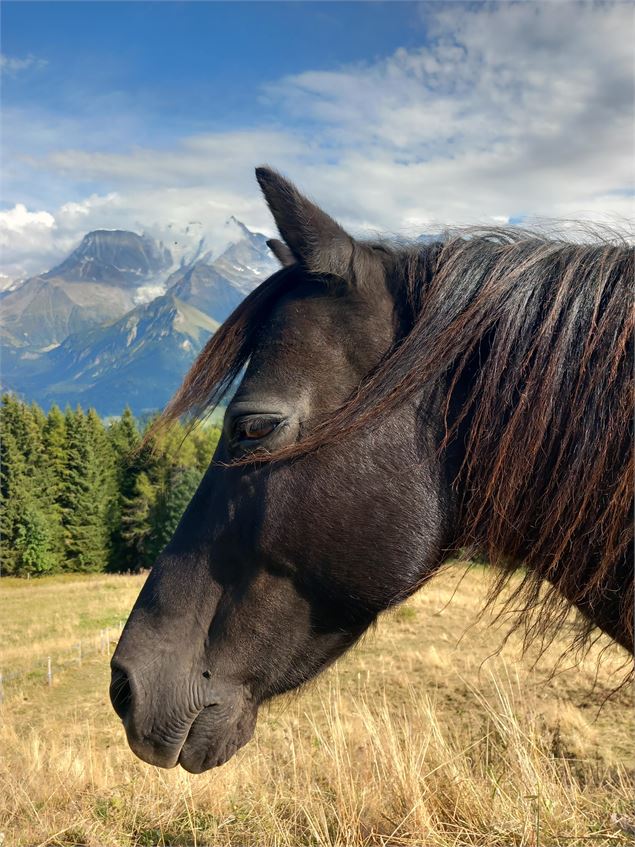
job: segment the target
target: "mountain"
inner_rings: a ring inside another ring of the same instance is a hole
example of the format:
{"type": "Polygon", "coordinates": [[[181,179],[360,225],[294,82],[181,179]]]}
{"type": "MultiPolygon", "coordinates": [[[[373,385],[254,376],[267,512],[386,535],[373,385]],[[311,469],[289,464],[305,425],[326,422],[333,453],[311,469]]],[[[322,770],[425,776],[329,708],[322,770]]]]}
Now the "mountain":
{"type": "Polygon", "coordinates": [[[166,287],[174,292],[176,296],[200,309],[222,323],[247,294],[260,282],[277,270],[278,266],[267,247],[265,235],[251,232],[244,224],[232,217],[225,226],[225,233],[231,239],[216,259],[211,259],[211,251],[204,252],[201,258],[197,257],[189,264],[181,267],[167,278],[166,287]]]}
{"type": "Polygon", "coordinates": [[[46,349],[60,342],[71,333],[82,331],[123,314],[134,306],[134,299],[128,291],[113,286],[94,284],[67,283],[63,280],[35,277],[26,281],[18,288],[6,294],[0,301],[0,332],[2,343],[11,346],[36,350],[46,349]]]}
{"type": "Polygon", "coordinates": [[[261,282],[280,267],[273,258],[266,243],[266,237],[260,233],[251,232],[245,225],[232,216],[228,222],[228,226],[233,226],[236,233],[235,239],[231,241],[222,254],[212,263],[217,272],[232,282],[235,288],[246,295],[254,287],[254,278],[261,282]]]}
{"type": "Polygon", "coordinates": [[[41,350],[60,343],[70,334],[87,330],[105,321],[116,319],[132,308],[140,297],[141,288],[152,285],[173,264],[169,250],[159,247],[151,238],[130,232],[99,230],[87,234],[77,248],[60,264],[47,272],[29,279],[17,287],[2,294],[0,301],[0,331],[3,344],[31,350],[41,350]]]}
{"type": "MultiPolygon", "coordinates": [[[[91,327],[82,326],[50,349],[41,350],[10,342],[5,345],[2,370],[3,386],[46,407],[54,403],[92,405],[103,415],[117,415],[127,403],[136,414],[154,411],[165,405],[208,338],[250,291],[279,267],[266,246],[266,237],[251,231],[233,219],[229,227],[230,240],[215,260],[209,250],[190,251],[190,264],[180,256],[177,270],[172,262],[171,272],[153,277],[162,293],[149,302],[134,305],[123,313],[91,327]]],[[[68,304],[61,299],[71,285],[88,286],[94,297],[102,283],[97,281],[71,282],[69,278],[98,272],[97,268],[114,267],[127,273],[119,285],[107,285],[111,292],[127,292],[136,268],[141,271],[137,277],[146,286],[157,265],[139,265],[139,253],[133,252],[126,263],[122,262],[123,252],[111,256],[102,244],[89,263],[77,250],[58,267],[36,279],[43,285],[51,285],[48,275],[64,273],[65,286],[54,286],[58,301],[51,304],[47,324],[49,328],[58,327],[60,336],[64,331],[63,320],[68,304]]],[[[35,337],[39,318],[31,300],[22,310],[22,324],[35,337]]],[[[155,257],[158,263],[169,261],[162,245],[153,242],[154,254],[146,245],[144,255],[155,257]]],[[[0,296],[0,309],[9,295],[0,296]]],[[[30,280],[32,291],[36,284],[30,280]]]]}
{"type": "Polygon", "coordinates": [[[78,282],[96,282],[126,288],[137,288],[139,284],[169,268],[172,263],[170,251],[166,248],[161,248],[148,236],[120,230],[97,230],[87,234],[77,248],[62,263],[43,275],[44,279],[59,279],[78,282]]]}
{"type": "Polygon", "coordinates": [[[54,402],[62,405],[78,403],[93,406],[103,415],[118,415],[127,403],[137,414],[153,411],[165,405],[200,349],[219,324],[204,313],[179,299],[169,291],[148,304],[137,306],[117,321],[69,337],[60,345],[35,362],[21,384],[22,392],[46,407],[54,402]]]}
{"type": "Polygon", "coordinates": [[[243,299],[244,293],[218,272],[214,264],[209,264],[205,262],[198,262],[177,274],[173,274],[167,281],[168,290],[181,300],[208,314],[215,320],[222,323],[243,299]]]}

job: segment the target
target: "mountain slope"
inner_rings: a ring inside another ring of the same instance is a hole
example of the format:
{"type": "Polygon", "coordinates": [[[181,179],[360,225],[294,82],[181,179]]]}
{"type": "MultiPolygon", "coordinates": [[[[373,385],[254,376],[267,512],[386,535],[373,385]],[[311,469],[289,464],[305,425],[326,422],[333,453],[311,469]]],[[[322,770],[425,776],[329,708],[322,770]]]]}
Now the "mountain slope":
{"type": "Polygon", "coordinates": [[[266,237],[260,233],[251,232],[244,224],[232,217],[228,223],[233,226],[236,231],[237,238],[231,241],[225,250],[212,264],[216,271],[231,282],[234,287],[245,295],[254,288],[256,283],[262,281],[278,269],[278,265],[266,244],[266,237]]]}
{"type": "Polygon", "coordinates": [[[34,362],[28,376],[22,371],[21,392],[47,406],[53,402],[63,405],[78,403],[93,406],[103,415],[118,414],[127,403],[137,414],[163,407],[176,388],[191,363],[218,324],[202,312],[168,292],[150,303],[137,307],[115,322],[67,338],[62,344],[34,362]]]}
{"type": "Polygon", "coordinates": [[[184,302],[188,303],[206,313],[221,324],[243,299],[244,294],[234,286],[211,265],[204,262],[198,262],[178,275],[176,279],[168,279],[168,290],[184,302]]]}
{"type": "Polygon", "coordinates": [[[0,326],[6,335],[6,342],[21,347],[40,349],[59,343],[70,334],[89,329],[104,321],[119,317],[135,304],[129,292],[112,286],[93,283],[89,286],[75,283],[69,285],[63,280],[39,277],[29,279],[20,287],[4,296],[1,301],[0,326]]]}
{"type": "Polygon", "coordinates": [[[155,281],[172,263],[169,251],[160,249],[151,239],[128,232],[100,230],[87,234],[77,249],[62,263],[44,274],[31,278],[1,297],[0,326],[5,344],[35,350],[47,348],[62,341],[70,334],[88,330],[106,321],[115,319],[134,307],[139,288],[155,281]]]}
{"type": "MultiPolygon", "coordinates": [[[[157,281],[166,292],[148,303],[134,305],[130,300],[136,289],[128,289],[138,254],[125,265],[130,273],[121,285],[65,280],[64,286],[55,283],[45,275],[0,298],[0,307],[12,296],[20,320],[5,319],[2,329],[6,339],[2,371],[2,386],[48,407],[52,403],[93,405],[101,414],[118,414],[127,403],[136,414],[160,409],[170,398],[207,339],[242,300],[245,295],[279,267],[269,252],[264,235],[253,233],[234,219],[230,227],[232,240],[214,261],[208,253],[192,252],[195,260],[157,281]],[[111,308],[110,316],[96,325],[96,316],[111,308]],[[79,309],[81,299],[86,295],[93,308],[79,309]],[[46,350],[47,339],[53,336],[62,342],[46,350]],[[26,333],[30,343],[20,342],[20,333],[26,333]],[[58,299],[48,305],[46,297],[58,299]],[[129,307],[121,307],[128,297],[129,307]],[[95,323],[86,325],[90,316],[95,323]]],[[[87,263],[79,250],[49,274],[58,273],[61,267],[67,276],[91,275],[114,259],[94,238],[96,261],[87,263]]]]}
{"type": "Polygon", "coordinates": [[[170,267],[172,260],[169,250],[160,248],[152,239],[147,236],[121,230],[96,230],[87,234],[77,248],[59,265],[42,275],[45,279],[62,279],[66,281],[89,282],[99,282],[126,288],[136,288],[140,282],[163,272],[170,267]]]}
{"type": "Polygon", "coordinates": [[[226,224],[234,237],[216,259],[212,260],[207,255],[174,273],[168,278],[166,285],[176,296],[208,314],[220,323],[226,319],[247,294],[261,282],[278,269],[278,265],[268,249],[265,236],[259,233],[253,233],[234,217],[226,224]]]}

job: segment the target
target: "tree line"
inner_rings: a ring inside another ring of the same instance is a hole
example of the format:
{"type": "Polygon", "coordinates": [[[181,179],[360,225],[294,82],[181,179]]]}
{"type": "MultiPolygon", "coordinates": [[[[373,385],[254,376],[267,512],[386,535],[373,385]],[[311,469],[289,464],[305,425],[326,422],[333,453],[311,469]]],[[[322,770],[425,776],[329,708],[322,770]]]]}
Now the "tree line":
{"type": "Polygon", "coordinates": [[[211,458],[221,432],[216,426],[199,426],[190,432],[180,425],[142,446],[144,428],[126,408],[119,419],[105,423],[93,409],[51,407],[47,415],[36,403],[27,404],[8,394],[3,396],[0,408],[0,574],[26,577],[44,573],[106,571],[136,571],[149,566],[171,537],[211,458]]]}

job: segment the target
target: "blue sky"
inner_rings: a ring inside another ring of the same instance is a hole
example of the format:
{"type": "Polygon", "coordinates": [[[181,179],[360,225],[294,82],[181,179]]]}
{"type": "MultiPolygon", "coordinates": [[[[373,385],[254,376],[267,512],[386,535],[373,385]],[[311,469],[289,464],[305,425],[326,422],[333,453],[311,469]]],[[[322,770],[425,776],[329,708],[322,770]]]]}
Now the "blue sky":
{"type": "Polygon", "coordinates": [[[115,118],[119,110],[138,111],[139,119],[134,138],[120,138],[118,143],[169,143],[183,134],[253,126],[280,118],[274,107],[259,96],[261,85],[307,70],[326,70],[349,63],[372,61],[391,55],[397,48],[418,45],[425,37],[424,19],[415,3],[246,2],[242,3],[170,2],[77,2],[8,2],[2,5],[3,51],[10,56],[35,58],[32,67],[5,79],[3,96],[6,107],[27,103],[55,116],[90,114],[102,109],[115,118]]]}
{"type": "Polygon", "coordinates": [[[88,228],[121,226],[160,234],[166,225],[184,226],[194,218],[213,231],[232,213],[261,230],[271,226],[253,180],[253,167],[265,160],[278,166],[355,231],[384,230],[410,235],[445,224],[503,222],[533,216],[624,221],[633,214],[632,15],[628,4],[338,2],[302,3],[272,2],[9,2],[2,3],[3,185],[0,230],[5,275],[9,278],[40,271],[66,252],[88,228]]]}

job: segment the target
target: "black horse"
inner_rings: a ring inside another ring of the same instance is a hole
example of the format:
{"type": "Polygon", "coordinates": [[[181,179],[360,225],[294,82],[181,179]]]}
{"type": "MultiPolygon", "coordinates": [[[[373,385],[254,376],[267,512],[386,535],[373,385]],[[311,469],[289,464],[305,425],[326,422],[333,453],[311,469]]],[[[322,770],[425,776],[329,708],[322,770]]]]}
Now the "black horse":
{"type": "Polygon", "coordinates": [[[580,610],[586,633],[596,626],[633,651],[631,387],[634,251],[623,244],[574,244],[514,231],[472,232],[413,246],[356,241],[276,172],[262,167],[256,174],[283,239],[269,244],[284,267],[253,292],[210,340],[161,419],[162,427],[187,412],[198,417],[219,402],[247,367],[225,414],[223,435],[211,465],[171,541],[157,561],[133,609],[112,661],[111,698],[134,752],[149,763],[199,772],[224,762],[251,737],[260,703],[308,681],[354,643],[380,613],[412,594],[459,548],[486,555],[504,579],[522,563],[523,618],[533,632],[558,625],[571,606],[580,610]]]}

